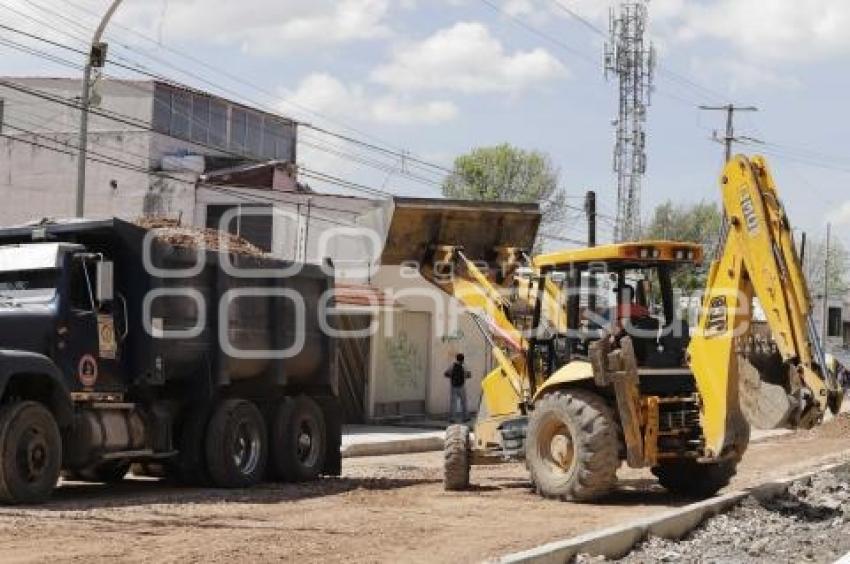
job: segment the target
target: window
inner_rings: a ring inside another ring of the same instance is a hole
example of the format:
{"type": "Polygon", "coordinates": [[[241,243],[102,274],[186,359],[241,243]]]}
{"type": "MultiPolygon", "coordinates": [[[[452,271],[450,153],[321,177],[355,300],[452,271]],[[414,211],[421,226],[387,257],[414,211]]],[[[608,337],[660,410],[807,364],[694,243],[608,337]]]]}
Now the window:
{"type": "Polygon", "coordinates": [[[262,117],[256,114],[248,113],[247,115],[246,138],[245,150],[252,155],[258,156],[261,154],[262,132],[262,117]]]}
{"type": "Polygon", "coordinates": [[[191,95],[186,92],[173,92],[172,97],[172,113],[170,133],[174,136],[188,139],[190,131],[191,101],[191,95]]]}
{"type": "Polygon", "coordinates": [[[842,311],[840,307],[829,307],[828,310],[827,337],[841,337],[842,323],[842,311]]]}
{"type": "Polygon", "coordinates": [[[88,262],[76,257],[73,260],[70,281],[70,302],[72,309],[84,311],[93,311],[93,291],[94,269],[88,262]]]}
{"type": "Polygon", "coordinates": [[[207,205],[206,227],[220,230],[222,218],[229,212],[240,210],[231,215],[232,219],[228,223],[226,231],[240,236],[265,252],[271,252],[273,237],[273,217],[271,205],[257,204],[227,204],[223,205],[207,205]],[[251,209],[249,213],[240,213],[246,209],[251,209]]]}
{"type": "Polygon", "coordinates": [[[246,133],[247,113],[243,110],[234,108],[232,111],[231,135],[230,144],[231,148],[238,151],[242,151],[246,146],[246,133]]]}
{"type": "Polygon", "coordinates": [[[203,144],[207,144],[209,135],[210,111],[210,100],[205,97],[196,95],[193,99],[192,112],[193,117],[191,127],[192,133],[191,140],[203,144]]]}
{"type": "Polygon", "coordinates": [[[164,87],[157,85],[154,95],[153,122],[153,127],[155,130],[168,135],[170,131],[172,108],[172,95],[171,91],[164,87]]]}
{"type": "Polygon", "coordinates": [[[209,143],[214,146],[222,148],[226,148],[227,144],[227,125],[228,109],[226,104],[213,101],[210,104],[209,143]]]}

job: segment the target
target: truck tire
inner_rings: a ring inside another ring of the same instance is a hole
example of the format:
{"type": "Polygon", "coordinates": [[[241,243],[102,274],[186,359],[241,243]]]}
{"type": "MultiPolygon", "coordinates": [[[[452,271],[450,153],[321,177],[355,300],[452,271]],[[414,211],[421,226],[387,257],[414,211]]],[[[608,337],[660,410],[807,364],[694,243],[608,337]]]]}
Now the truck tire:
{"type": "Polygon", "coordinates": [[[530,416],[526,444],[526,463],[537,492],[544,497],[572,501],[592,501],[603,497],[613,490],[617,481],[616,472],[620,465],[618,428],[611,409],[601,397],[588,391],[577,389],[557,391],[546,396],[537,402],[530,416]]]}
{"type": "Polygon", "coordinates": [[[450,425],[446,431],[444,449],[444,490],[449,491],[461,491],[469,488],[470,481],[471,454],[470,441],[470,430],[468,426],[462,425],[450,425]]]}
{"type": "Polygon", "coordinates": [[[711,497],[728,484],[736,473],[737,461],[730,460],[714,463],[699,463],[693,460],[681,460],[668,462],[652,468],[651,472],[658,478],[660,484],[669,491],[687,497],[701,499],[711,497]]]}
{"type": "Polygon", "coordinates": [[[285,398],[278,406],[275,412],[271,430],[272,447],[271,452],[271,468],[275,479],[286,482],[298,482],[314,480],[320,476],[325,463],[327,440],[327,430],[322,410],[312,398],[305,396],[299,396],[294,398],[285,398]]]}
{"type": "Polygon", "coordinates": [[[257,406],[249,401],[240,399],[225,399],[217,406],[208,425],[205,444],[207,467],[213,484],[218,487],[227,488],[243,488],[258,484],[263,479],[268,452],[267,434],[264,420],[257,406]]]}
{"type": "Polygon", "coordinates": [[[177,455],[165,463],[166,472],[169,478],[181,485],[197,487],[205,487],[211,484],[205,453],[205,442],[210,410],[205,406],[198,406],[187,410],[177,431],[177,455]]]}
{"type": "Polygon", "coordinates": [[[130,468],[130,462],[126,461],[117,460],[100,463],[94,466],[74,471],[68,473],[68,478],[77,481],[112,484],[123,481],[130,468]]]}
{"type": "Polygon", "coordinates": [[[61,467],[62,441],[58,426],[51,412],[40,403],[32,401],[24,401],[6,405],[0,409],[0,502],[9,504],[42,503],[49,498],[59,478],[61,467]]]}

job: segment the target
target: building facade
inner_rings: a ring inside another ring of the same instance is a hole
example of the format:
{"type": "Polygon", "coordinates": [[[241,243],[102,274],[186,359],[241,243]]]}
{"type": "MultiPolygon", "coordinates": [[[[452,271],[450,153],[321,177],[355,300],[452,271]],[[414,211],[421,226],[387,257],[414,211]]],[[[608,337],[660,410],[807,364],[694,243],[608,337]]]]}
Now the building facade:
{"type": "MultiPolygon", "coordinates": [[[[338,282],[350,288],[341,302],[345,323],[354,328],[373,327],[370,335],[348,339],[340,348],[341,394],[345,394],[347,417],[352,421],[440,418],[448,411],[449,384],[443,373],[457,352],[463,352],[474,375],[483,377],[490,363],[486,342],[473,321],[459,311],[461,306],[416,275],[378,264],[393,211],[392,201],[316,192],[297,181],[297,125],[290,120],[194,89],[155,81],[107,80],[98,85],[100,102],[90,115],[85,215],[92,218],[113,217],[132,220],[142,217],[165,217],[190,226],[220,228],[239,234],[267,252],[282,259],[318,263],[330,259],[334,264],[338,282]]],[[[79,115],[75,100],[80,90],[80,80],[48,78],[13,78],[0,81],[2,108],[0,135],[0,226],[71,216],[75,209],[79,115]]],[[[468,384],[471,407],[478,404],[478,377],[468,384]]]]}

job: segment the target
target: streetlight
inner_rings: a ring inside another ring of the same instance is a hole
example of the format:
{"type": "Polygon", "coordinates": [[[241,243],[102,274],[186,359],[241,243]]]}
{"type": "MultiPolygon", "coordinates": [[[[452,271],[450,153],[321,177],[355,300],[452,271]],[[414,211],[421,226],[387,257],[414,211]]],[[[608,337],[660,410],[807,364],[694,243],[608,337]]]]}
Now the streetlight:
{"type": "Polygon", "coordinates": [[[84,213],[88,129],[88,115],[91,99],[92,71],[95,70],[99,80],[101,70],[106,63],[107,43],[100,41],[108,23],[123,0],[114,0],[103,17],[93,37],[89,56],[84,69],[82,93],[80,107],[81,112],[80,125],[77,176],[76,205],[75,212],[77,217],[83,217],[84,213]]]}

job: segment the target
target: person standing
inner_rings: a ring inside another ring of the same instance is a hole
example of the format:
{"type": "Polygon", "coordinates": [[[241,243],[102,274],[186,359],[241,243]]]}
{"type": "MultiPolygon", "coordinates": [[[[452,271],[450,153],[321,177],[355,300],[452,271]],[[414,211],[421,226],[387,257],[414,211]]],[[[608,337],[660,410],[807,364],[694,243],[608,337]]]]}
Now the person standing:
{"type": "Polygon", "coordinates": [[[467,399],[465,387],[465,381],[471,378],[471,372],[464,366],[464,354],[457,354],[454,362],[444,373],[445,377],[449,378],[451,383],[450,404],[450,408],[449,412],[450,422],[455,422],[455,412],[459,402],[462,416],[461,422],[465,422],[468,420],[467,399]]]}

